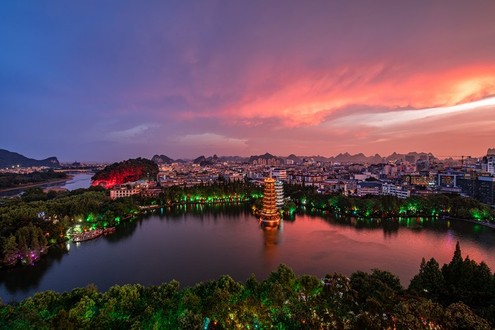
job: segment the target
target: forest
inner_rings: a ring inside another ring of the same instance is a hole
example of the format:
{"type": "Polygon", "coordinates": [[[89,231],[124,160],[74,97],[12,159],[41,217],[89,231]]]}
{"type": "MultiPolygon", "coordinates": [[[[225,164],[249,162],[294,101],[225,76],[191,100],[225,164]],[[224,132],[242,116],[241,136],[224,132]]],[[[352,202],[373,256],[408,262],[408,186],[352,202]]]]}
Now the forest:
{"type": "Polygon", "coordinates": [[[20,302],[0,305],[0,329],[60,329],[94,328],[99,329],[314,329],[489,329],[495,327],[495,296],[494,277],[488,266],[483,262],[479,264],[467,256],[464,260],[458,243],[452,261],[440,267],[434,259],[421,262],[419,273],[412,279],[407,289],[403,287],[398,277],[388,272],[376,269],[369,272],[355,272],[348,277],[338,274],[330,273],[321,278],[310,275],[297,275],[287,266],[281,265],[264,280],[258,281],[253,274],[244,282],[239,282],[227,275],[213,281],[199,283],[191,287],[181,288],[177,280],[148,287],[138,284],[117,285],[102,293],[93,284],[62,293],[50,291],[40,292],[20,302]]]}

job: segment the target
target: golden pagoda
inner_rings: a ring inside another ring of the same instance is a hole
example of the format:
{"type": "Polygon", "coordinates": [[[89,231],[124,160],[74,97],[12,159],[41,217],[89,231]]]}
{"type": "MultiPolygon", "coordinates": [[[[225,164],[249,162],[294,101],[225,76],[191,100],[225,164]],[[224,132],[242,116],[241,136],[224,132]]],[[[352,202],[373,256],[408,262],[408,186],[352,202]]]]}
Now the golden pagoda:
{"type": "Polygon", "coordinates": [[[264,183],[264,192],[263,203],[260,220],[262,223],[269,224],[278,224],[280,221],[280,214],[277,208],[276,199],[276,195],[275,184],[276,180],[272,178],[265,178],[264,183]]]}

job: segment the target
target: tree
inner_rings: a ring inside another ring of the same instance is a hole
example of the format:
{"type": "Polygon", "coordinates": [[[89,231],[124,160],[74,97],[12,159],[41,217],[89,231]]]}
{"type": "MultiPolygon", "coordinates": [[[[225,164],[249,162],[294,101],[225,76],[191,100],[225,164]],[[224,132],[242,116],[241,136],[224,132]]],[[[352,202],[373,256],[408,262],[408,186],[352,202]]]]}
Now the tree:
{"type": "Polygon", "coordinates": [[[437,302],[445,293],[445,281],[442,273],[439,266],[438,262],[432,257],[427,263],[423,257],[420,267],[419,274],[414,276],[410,283],[409,289],[417,294],[431,299],[437,302]]]}
{"type": "Polygon", "coordinates": [[[495,299],[494,286],[494,279],[490,269],[485,263],[478,264],[467,256],[463,261],[459,244],[457,243],[455,252],[451,262],[442,267],[442,273],[445,279],[446,295],[444,301],[445,304],[461,301],[470,306],[474,307],[487,306],[495,299]]]}
{"type": "Polygon", "coordinates": [[[391,322],[390,316],[393,310],[400,300],[403,290],[398,277],[388,272],[375,269],[371,274],[366,273],[359,271],[351,275],[351,287],[357,292],[358,312],[361,312],[362,322],[361,327],[371,322],[385,322],[379,326],[385,326],[391,322]],[[375,318],[376,314],[380,317],[375,318]],[[386,315],[386,317],[381,316],[386,315]]]}
{"type": "Polygon", "coordinates": [[[402,300],[395,308],[393,317],[396,324],[396,328],[401,329],[434,329],[438,327],[438,325],[442,324],[444,316],[444,312],[443,308],[440,304],[432,302],[431,300],[423,298],[410,298],[402,300]]]}
{"type": "Polygon", "coordinates": [[[11,234],[7,239],[4,244],[3,247],[3,255],[4,253],[3,263],[8,266],[15,266],[18,260],[19,256],[19,250],[17,242],[15,237],[11,234]]]}
{"type": "Polygon", "coordinates": [[[474,313],[467,305],[461,302],[459,302],[450,305],[447,309],[445,315],[445,325],[447,329],[462,329],[479,330],[490,329],[490,326],[488,322],[474,313]]]}

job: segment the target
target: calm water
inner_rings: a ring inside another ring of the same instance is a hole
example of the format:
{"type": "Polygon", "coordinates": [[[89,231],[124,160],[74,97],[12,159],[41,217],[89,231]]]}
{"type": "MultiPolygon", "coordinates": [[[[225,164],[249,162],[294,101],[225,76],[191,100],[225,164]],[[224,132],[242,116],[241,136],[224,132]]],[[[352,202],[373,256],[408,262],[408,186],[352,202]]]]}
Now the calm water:
{"type": "Polygon", "coordinates": [[[93,173],[79,173],[74,175],[73,176],[73,177],[62,185],[59,187],[64,188],[70,191],[83,188],[84,189],[89,188],[91,183],[91,177],[95,174],[93,173]]]}
{"type": "Polygon", "coordinates": [[[179,209],[158,213],[122,226],[113,235],[78,244],[67,244],[68,251],[54,250],[36,266],[0,272],[0,295],[4,302],[21,299],[42,290],[64,291],[94,283],[103,291],[115,284],[138,283],[149,285],[177,279],[184,287],[200,281],[215,279],[224,274],[229,274],[238,280],[245,281],[252,272],[262,280],[281,263],[288,264],[297,274],[312,274],[322,278],[326,273],[338,272],[348,275],[357,270],[368,271],[374,268],[388,270],[399,276],[406,287],[418,270],[422,257],[428,258],[434,257],[442,264],[450,261],[457,241],[460,241],[463,253],[478,261],[484,260],[491,269],[495,269],[495,233],[493,229],[467,223],[451,223],[441,220],[408,219],[399,221],[343,220],[322,216],[298,215],[294,221],[286,221],[278,228],[263,229],[245,207],[229,207],[179,209]]]}
{"type": "MultiPolygon", "coordinates": [[[[85,189],[90,187],[91,182],[91,178],[95,173],[79,173],[75,174],[74,173],[72,178],[62,183],[50,183],[37,186],[41,188],[54,187],[59,187],[64,188],[70,191],[77,189],[83,188],[85,189]]],[[[25,188],[21,188],[19,189],[11,190],[3,192],[0,192],[0,197],[10,197],[22,194],[25,190],[25,188]]]]}

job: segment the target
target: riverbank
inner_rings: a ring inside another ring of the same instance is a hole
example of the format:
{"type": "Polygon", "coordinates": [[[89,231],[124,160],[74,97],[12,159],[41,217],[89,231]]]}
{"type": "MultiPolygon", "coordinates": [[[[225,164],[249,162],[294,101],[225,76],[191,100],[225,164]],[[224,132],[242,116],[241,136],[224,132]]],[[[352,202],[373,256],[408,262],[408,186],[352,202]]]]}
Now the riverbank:
{"type": "Polygon", "coordinates": [[[59,179],[44,181],[42,182],[23,185],[21,185],[14,187],[8,188],[4,188],[0,189],[0,193],[7,192],[9,192],[17,190],[21,190],[30,188],[39,187],[45,185],[50,185],[55,184],[64,183],[73,179],[74,175],[67,175],[67,177],[63,179],[59,179]]]}
{"type": "Polygon", "coordinates": [[[480,225],[494,229],[495,229],[495,223],[494,223],[487,221],[481,221],[470,219],[458,218],[446,216],[443,218],[446,220],[452,220],[468,222],[474,224],[480,225]]]}

